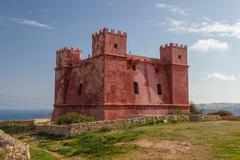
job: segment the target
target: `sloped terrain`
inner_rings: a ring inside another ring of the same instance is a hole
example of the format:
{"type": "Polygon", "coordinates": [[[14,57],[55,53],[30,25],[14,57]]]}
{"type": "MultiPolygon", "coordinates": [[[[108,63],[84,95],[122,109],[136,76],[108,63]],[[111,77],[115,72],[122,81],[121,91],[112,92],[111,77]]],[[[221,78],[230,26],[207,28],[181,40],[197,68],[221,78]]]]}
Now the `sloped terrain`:
{"type": "Polygon", "coordinates": [[[30,146],[31,155],[33,160],[66,160],[107,159],[119,160],[123,159],[142,160],[154,160],[158,159],[167,160],[219,160],[240,160],[240,121],[217,121],[215,122],[183,123],[161,123],[137,127],[124,127],[120,129],[112,130],[107,129],[103,131],[89,133],[66,139],[59,137],[41,134],[36,135],[33,131],[21,130],[18,126],[18,131],[14,126],[1,128],[10,134],[24,142],[27,142],[30,146]]]}

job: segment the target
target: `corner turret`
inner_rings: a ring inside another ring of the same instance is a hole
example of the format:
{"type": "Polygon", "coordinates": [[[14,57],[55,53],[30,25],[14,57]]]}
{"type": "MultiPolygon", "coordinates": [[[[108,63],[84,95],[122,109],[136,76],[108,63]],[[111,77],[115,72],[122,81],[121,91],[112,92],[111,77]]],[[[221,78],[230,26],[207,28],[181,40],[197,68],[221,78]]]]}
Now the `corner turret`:
{"type": "Polygon", "coordinates": [[[186,45],[171,43],[170,44],[162,45],[160,46],[161,62],[164,64],[174,64],[187,65],[187,47],[186,45]]]}
{"type": "Polygon", "coordinates": [[[68,67],[79,64],[81,62],[82,56],[82,50],[71,48],[63,47],[65,48],[61,48],[56,51],[56,66],[57,68],[62,67],[68,67]]]}

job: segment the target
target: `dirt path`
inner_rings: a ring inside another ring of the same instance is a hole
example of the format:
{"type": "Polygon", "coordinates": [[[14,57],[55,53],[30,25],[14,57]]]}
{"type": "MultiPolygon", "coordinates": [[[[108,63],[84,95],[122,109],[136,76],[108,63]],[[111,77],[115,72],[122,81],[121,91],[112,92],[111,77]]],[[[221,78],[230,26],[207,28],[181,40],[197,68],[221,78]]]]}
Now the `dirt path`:
{"type": "Polygon", "coordinates": [[[189,160],[213,160],[215,159],[211,157],[209,153],[213,150],[212,149],[211,147],[207,145],[195,145],[185,141],[162,140],[157,141],[153,141],[146,139],[141,139],[134,141],[127,144],[134,144],[140,147],[139,149],[138,149],[115,158],[113,158],[114,160],[127,159],[146,160],[160,159],[163,160],[180,160],[184,159],[189,160]]]}

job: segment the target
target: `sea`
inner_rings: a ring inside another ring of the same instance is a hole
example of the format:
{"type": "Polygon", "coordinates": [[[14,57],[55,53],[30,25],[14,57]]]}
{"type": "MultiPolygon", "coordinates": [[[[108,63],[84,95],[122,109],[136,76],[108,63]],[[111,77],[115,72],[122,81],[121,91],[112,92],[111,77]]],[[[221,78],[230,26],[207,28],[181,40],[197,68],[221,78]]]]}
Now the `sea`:
{"type": "Polygon", "coordinates": [[[30,119],[47,118],[51,118],[52,112],[52,110],[44,109],[36,110],[32,110],[28,109],[24,110],[6,109],[8,110],[4,109],[0,109],[0,120],[26,120],[30,119]]]}

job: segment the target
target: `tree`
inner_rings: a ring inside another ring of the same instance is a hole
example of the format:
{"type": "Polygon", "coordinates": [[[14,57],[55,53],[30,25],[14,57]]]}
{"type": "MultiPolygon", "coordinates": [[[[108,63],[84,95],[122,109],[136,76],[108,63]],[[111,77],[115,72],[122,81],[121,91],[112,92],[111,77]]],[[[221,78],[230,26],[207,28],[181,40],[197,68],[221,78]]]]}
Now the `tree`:
{"type": "Polygon", "coordinates": [[[194,115],[201,114],[203,113],[197,109],[196,105],[192,100],[190,103],[190,113],[194,115]]]}

